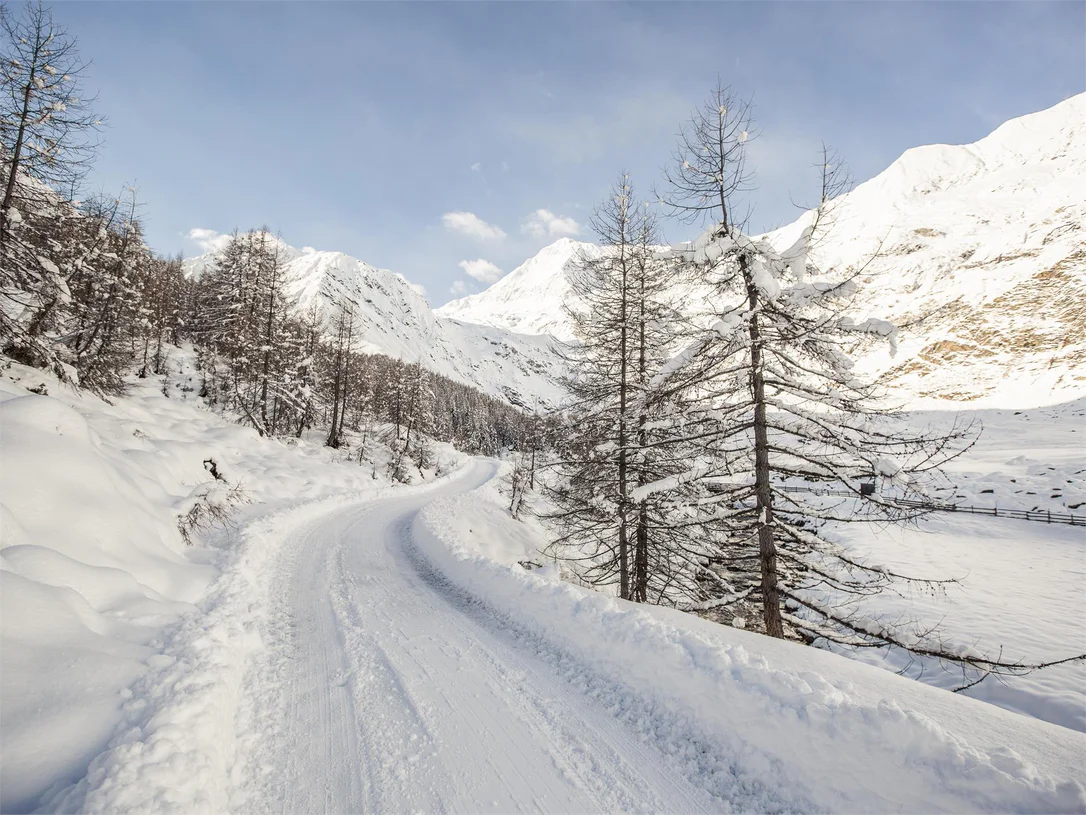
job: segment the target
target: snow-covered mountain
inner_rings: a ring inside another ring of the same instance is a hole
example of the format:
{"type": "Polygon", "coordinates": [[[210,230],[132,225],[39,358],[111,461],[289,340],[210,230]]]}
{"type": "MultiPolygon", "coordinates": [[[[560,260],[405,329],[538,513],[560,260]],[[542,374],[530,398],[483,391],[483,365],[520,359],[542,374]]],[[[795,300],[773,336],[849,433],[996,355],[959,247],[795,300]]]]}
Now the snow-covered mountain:
{"type": "Polygon", "coordinates": [[[549,334],[566,342],[573,338],[563,306],[569,296],[569,284],[567,273],[580,256],[597,257],[602,249],[594,244],[562,238],[545,248],[484,291],[448,302],[436,310],[437,315],[467,322],[498,327],[527,334],[549,334]]]}
{"type": "MultiPolygon", "coordinates": [[[[282,243],[279,255],[286,260],[287,289],[304,312],[313,306],[330,317],[332,309],[344,303],[354,303],[356,346],[362,352],[380,353],[408,361],[421,361],[425,368],[520,406],[530,408],[555,404],[562,394],[557,379],[561,368],[552,337],[520,335],[504,328],[466,323],[436,316],[424,298],[401,276],[336,251],[300,251],[282,243]]],[[[203,255],[186,261],[186,273],[198,276],[214,259],[213,255],[203,255]]]]}
{"type": "MultiPolygon", "coordinates": [[[[950,401],[975,405],[1038,405],[1069,399],[1086,391],[1086,93],[1046,110],[1009,121],[978,142],[967,145],[931,145],[907,151],[887,169],[837,201],[833,227],[811,253],[811,260],[824,268],[869,264],[864,271],[873,293],[867,308],[871,315],[906,323],[918,315],[937,312],[919,327],[903,332],[899,352],[892,360],[885,354],[864,361],[869,367],[890,368],[913,404],[950,401]]],[[[442,316],[520,331],[542,331],[563,339],[570,335],[562,304],[568,292],[566,273],[575,250],[592,246],[565,240],[555,243],[484,292],[452,302],[437,311],[442,316]]],[[[809,214],[767,236],[776,246],[790,246],[808,221],[809,214]]],[[[703,293],[690,291],[690,302],[703,293]]]]}

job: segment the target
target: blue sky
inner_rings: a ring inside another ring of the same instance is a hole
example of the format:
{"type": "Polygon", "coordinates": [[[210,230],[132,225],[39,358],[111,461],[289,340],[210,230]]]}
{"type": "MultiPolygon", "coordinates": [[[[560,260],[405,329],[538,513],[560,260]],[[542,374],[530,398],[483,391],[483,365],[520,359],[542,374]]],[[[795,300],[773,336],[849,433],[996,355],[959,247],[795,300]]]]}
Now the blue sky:
{"type": "MultiPolygon", "coordinates": [[[[110,190],[135,182],[143,201],[149,243],[159,251],[196,254],[213,234],[266,224],[293,245],[340,250],[403,274],[425,288],[434,306],[452,297],[449,290],[476,291],[500,273],[509,271],[548,242],[567,233],[588,239],[587,216],[622,168],[647,195],[668,160],[678,127],[719,76],[743,95],[754,96],[761,137],[750,145],[759,183],[752,228],[765,229],[790,221],[799,213],[791,202],[809,200],[817,180],[811,167],[821,140],[838,148],[859,181],[878,173],[910,146],[975,141],[1007,119],[1050,106],[1086,88],[1086,3],[454,3],[196,2],[116,3],[80,2],[57,4],[54,15],[80,38],[82,54],[93,61],[86,80],[109,124],[90,186],[110,190]]],[[[668,239],[688,238],[689,228],[665,223],[668,239]]]]}

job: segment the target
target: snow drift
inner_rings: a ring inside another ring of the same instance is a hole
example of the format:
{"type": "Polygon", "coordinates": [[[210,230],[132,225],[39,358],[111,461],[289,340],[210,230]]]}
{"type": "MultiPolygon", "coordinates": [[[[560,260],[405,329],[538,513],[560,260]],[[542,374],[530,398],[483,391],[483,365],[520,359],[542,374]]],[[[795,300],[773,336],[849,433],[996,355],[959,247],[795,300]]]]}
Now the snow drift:
{"type": "MultiPolygon", "coordinates": [[[[254,569],[262,543],[246,538],[237,549],[231,528],[186,547],[177,520],[200,496],[223,484],[209,473],[210,460],[229,487],[240,486],[249,503],[232,513],[237,523],[338,494],[342,500],[389,487],[373,477],[378,469],[335,461],[328,448],[301,439],[292,447],[215,416],[195,396],[199,376],[192,369],[191,351],[174,350],[169,379],[133,380],[131,392],[112,403],[63,385],[47,373],[11,363],[0,378],[0,602],[0,812],[33,810],[43,795],[83,778],[89,762],[115,738],[118,722],[126,721],[137,730],[121,733],[128,742],[138,730],[166,744],[195,719],[145,721],[152,704],[177,685],[191,689],[192,703],[231,724],[232,675],[242,668],[249,648],[239,607],[253,599],[236,597],[238,576],[220,578],[223,568],[254,569]],[[183,655],[176,644],[197,629],[207,635],[183,655]]],[[[440,463],[448,469],[460,457],[448,445],[434,444],[440,463]]]]}
{"type": "Polygon", "coordinates": [[[475,541],[505,538],[516,525],[488,493],[489,485],[463,498],[436,501],[419,515],[413,531],[425,558],[439,575],[504,618],[511,626],[557,650],[557,659],[577,662],[609,683],[608,689],[592,690],[620,716],[630,715],[642,731],[674,751],[690,750],[690,772],[726,774],[729,783],[717,785],[726,802],[739,808],[835,811],[970,811],[1077,812],[1086,806],[1086,791],[1079,777],[1086,752],[1086,736],[935,689],[824,652],[723,627],[668,609],[635,606],[476,554],[475,541]],[[709,767],[698,764],[698,744],[722,757],[723,764],[709,767]]]}

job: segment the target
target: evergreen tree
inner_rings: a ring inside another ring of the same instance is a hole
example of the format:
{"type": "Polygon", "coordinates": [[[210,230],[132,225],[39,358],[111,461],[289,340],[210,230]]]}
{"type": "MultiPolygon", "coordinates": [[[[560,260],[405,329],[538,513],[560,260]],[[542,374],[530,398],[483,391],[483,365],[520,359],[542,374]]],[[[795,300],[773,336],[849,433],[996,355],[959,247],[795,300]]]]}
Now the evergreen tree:
{"type": "Polygon", "coordinates": [[[710,519],[688,511],[704,488],[696,479],[679,478],[697,451],[686,435],[680,404],[672,396],[649,388],[652,378],[674,340],[674,310],[665,302],[677,267],[655,257],[655,227],[646,207],[638,203],[627,178],[623,176],[592,222],[606,250],[595,257],[582,259],[571,277],[572,299],[579,305],[570,311],[578,340],[569,353],[571,400],[564,439],[549,490],[558,508],[551,516],[558,533],[550,553],[567,561],[587,584],[618,586],[618,596],[638,601],[685,602],[701,598],[712,536],[710,519]]]}
{"type": "Polygon", "coordinates": [[[760,603],[765,633],[779,638],[791,632],[855,644],[903,644],[907,638],[867,617],[853,602],[905,577],[860,562],[818,531],[823,521],[903,522],[916,516],[918,510],[901,506],[890,493],[867,495],[863,485],[876,478],[900,490],[922,494],[941,479],[941,467],[971,444],[976,429],[957,425],[950,433],[910,432],[881,397],[879,383],[858,377],[849,354],[870,337],[895,341],[895,327],[879,319],[853,320],[846,314],[856,297],[859,270],[819,270],[807,263],[807,252],[839,187],[840,169],[824,160],[822,200],[796,244],[781,252],[742,233],[733,212],[734,196],[746,181],[743,155],[749,129],[749,107],[719,87],[684,132],[666,203],[683,213],[710,216],[715,224],[690,247],[681,247],[674,256],[694,268],[713,292],[714,311],[654,385],[658,394],[697,391],[699,403],[691,406],[690,419],[698,433],[714,439],[725,462],[726,477],[717,481],[715,502],[723,507],[728,539],[717,560],[740,585],[734,597],[755,595],[760,603]],[[858,501],[833,504],[793,489],[804,484],[848,490],[858,501]]]}

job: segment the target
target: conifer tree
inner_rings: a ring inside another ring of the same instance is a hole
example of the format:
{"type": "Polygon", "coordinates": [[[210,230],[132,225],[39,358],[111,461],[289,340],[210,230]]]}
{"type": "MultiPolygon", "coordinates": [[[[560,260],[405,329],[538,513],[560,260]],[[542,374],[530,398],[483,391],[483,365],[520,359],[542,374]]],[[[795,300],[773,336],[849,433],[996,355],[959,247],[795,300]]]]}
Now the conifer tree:
{"type": "Polygon", "coordinates": [[[850,354],[872,338],[895,343],[895,326],[874,318],[856,320],[847,315],[857,295],[859,269],[817,269],[806,258],[841,184],[838,164],[825,159],[821,201],[793,246],[782,251],[744,234],[734,211],[736,194],[747,185],[744,153],[750,127],[749,106],[719,86],[684,132],[664,201],[682,215],[707,216],[713,225],[691,246],[677,248],[672,257],[691,266],[710,290],[713,305],[685,349],[670,362],[653,387],[657,394],[697,391],[699,404],[689,410],[692,432],[715,440],[727,474],[715,484],[728,536],[717,560],[739,584],[735,597],[757,596],[765,632],[777,638],[795,634],[853,644],[903,644],[908,637],[866,617],[855,601],[905,577],[855,559],[818,530],[823,522],[906,521],[918,513],[893,500],[901,492],[923,494],[942,479],[941,467],[969,446],[976,433],[973,427],[956,425],[949,433],[908,431],[882,396],[878,382],[862,378],[854,370],[850,354]],[[795,488],[840,488],[856,496],[856,501],[829,502],[795,488]],[[889,488],[869,496],[863,485],[875,479],[889,488]]]}
{"type": "Polygon", "coordinates": [[[571,404],[568,411],[565,437],[549,489],[558,508],[551,516],[558,533],[550,552],[570,564],[584,582],[596,585],[617,585],[619,597],[638,601],[687,602],[701,598],[703,580],[713,577],[705,566],[712,534],[708,518],[686,512],[704,488],[696,479],[678,479],[698,452],[685,434],[679,403],[669,394],[655,393],[649,385],[674,340],[675,310],[666,302],[677,266],[656,258],[654,222],[643,202],[638,202],[626,176],[622,177],[598,211],[593,222],[605,250],[597,256],[582,258],[570,279],[575,306],[570,313],[578,340],[569,351],[571,404]]]}

